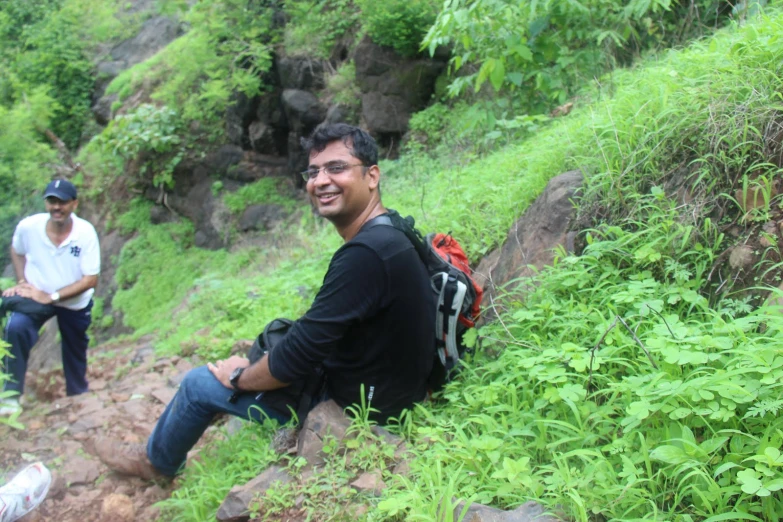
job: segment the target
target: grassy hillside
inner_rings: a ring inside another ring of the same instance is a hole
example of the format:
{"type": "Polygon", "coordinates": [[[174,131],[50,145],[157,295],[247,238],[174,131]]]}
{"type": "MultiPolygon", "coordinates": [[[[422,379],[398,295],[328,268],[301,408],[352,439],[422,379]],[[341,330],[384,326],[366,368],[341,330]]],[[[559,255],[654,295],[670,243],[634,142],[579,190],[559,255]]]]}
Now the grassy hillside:
{"type": "MultiPolygon", "coordinates": [[[[777,146],[783,16],[772,10],[767,16],[721,31],[716,36],[601,79],[596,88],[583,92],[572,115],[552,122],[528,138],[474,161],[411,156],[385,164],[384,197],[389,205],[418,216],[423,229],[451,230],[476,253],[497,245],[513,221],[552,177],[570,168],[582,168],[587,179],[582,211],[595,217],[583,256],[565,256],[536,278],[537,286],[522,300],[510,294],[500,302],[501,319],[480,329],[481,350],[460,381],[446,388],[442,400],[418,409],[398,427],[417,450],[411,478],[385,477],[392,485],[367,518],[442,519],[443,499],[460,498],[509,508],[535,498],[573,520],[777,520],[783,510],[777,491],[783,487],[779,387],[782,319],[771,309],[750,310],[748,294],[726,292],[708,277],[716,259],[731,243],[721,231],[730,222],[749,228],[780,215],[779,200],[744,216],[734,198],[736,188],[767,187],[780,173],[773,159],[777,146]],[[675,177],[691,187],[687,204],[666,195],[663,188],[675,177]]],[[[237,299],[246,291],[268,297],[239,322],[277,314],[284,297],[315,288],[336,238],[328,228],[304,217],[287,245],[295,244],[302,261],[283,265],[263,262],[261,253],[246,257],[242,275],[255,274],[251,284],[234,285],[216,256],[212,273],[203,274],[184,315],[199,314],[199,305],[227,294],[208,289],[222,287],[237,299]]],[[[237,465],[224,449],[230,446],[243,454],[260,451],[258,440],[231,439],[186,473],[182,486],[167,505],[167,515],[176,520],[207,520],[232,480],[254,476],[263,466],[237,465]]],[[[306,493],[333,507],[341,501],[315,485],[306,493]]],[[[241,309],[218,306],[219,314],[245,314],[241,309]]]]}

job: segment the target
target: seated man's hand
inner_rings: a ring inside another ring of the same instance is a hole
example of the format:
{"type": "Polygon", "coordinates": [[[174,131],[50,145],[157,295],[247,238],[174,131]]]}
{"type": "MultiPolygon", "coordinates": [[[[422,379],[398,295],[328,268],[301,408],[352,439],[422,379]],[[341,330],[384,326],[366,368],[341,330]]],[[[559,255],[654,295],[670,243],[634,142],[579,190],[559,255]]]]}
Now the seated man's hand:
{"type": "Polygon", "coordinates": [[[42,304],[49,304],[52,302],[49,294],[38,289],[32,285],[25,282],[5,290],[2,294],[3,297],[19,296],[21,297],[30,298],[42,304]]]}
{"type": "Polygon", "coordinates": [[[208,363],[207,367],[209,370],[226,388],[233,389],[230,382],[230,376],[236,368],[244,367],[248,367],[250,364],[248,359],[236,355],[224,360],[219,360],[214,363],[208,363]]]}

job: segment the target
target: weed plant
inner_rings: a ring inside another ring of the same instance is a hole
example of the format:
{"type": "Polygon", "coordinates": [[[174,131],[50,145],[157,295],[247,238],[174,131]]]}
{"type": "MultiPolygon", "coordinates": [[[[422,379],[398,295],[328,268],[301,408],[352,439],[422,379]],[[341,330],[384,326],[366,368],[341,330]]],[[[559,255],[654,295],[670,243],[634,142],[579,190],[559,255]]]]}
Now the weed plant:
{"type": "Polygon", "coordinates": [[[233,485],[241,485],[258,475],[277,460],[278,456],[268,444],[277,426],[276,421],[267,421],[262,424],[248,422],[239,431],[228,437],[222,432],[218,438],[213,438],[208,447],[199,454],[199,459],[191,459],[183,474],[178,479],[178,487],[169,498],[157,504],[161,509],[160,519],[172,522],[181,522],[214,520],[219,506],[233,485]]]}

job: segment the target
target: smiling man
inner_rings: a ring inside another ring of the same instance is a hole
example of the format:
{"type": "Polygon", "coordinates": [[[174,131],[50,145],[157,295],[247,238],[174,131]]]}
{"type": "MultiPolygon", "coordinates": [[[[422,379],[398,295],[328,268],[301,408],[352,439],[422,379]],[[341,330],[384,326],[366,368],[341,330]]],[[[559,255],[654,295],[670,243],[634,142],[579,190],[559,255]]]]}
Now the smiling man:
{"type": "Polygon", "coordinates": [[[67,395],[75,395],[87,392],[88,384],[86,378],[88,337],[86,332],[91,321],[92,298],[100,270],[100,254],[98,237],[93,225],[74,214],[78,206],[77,189],[68,180],[54,180],[47,185],[44,194],[46,212],[27,217],[18,224],[12,240],[11,257],[18,284],[2,292],[4,298],[15,296],[26,298],[45,306],[43,314],[30,315],[14,310],[9,317],[3,337],[11,346],[11,357],[4,357],[3,369],[11,378],[4,385],[4,390],[18,392],[18,396],[5,399],[0,403],[0,415],[8,415],[20,409],[19,396],[23,393],[26,368],[30,352],[38,339],[38,333],[44,322],[56,315],[62,340],[62,355],[67,395]]]}
{"type": "Polygon", "coordinates": [[[314,209],[333,224],[345,242],[333,256],[322,285],[311,306],[270,353],[251,365],[247,359],[236,356],[192,370],[182,381],[180,389],[164,411],[145,447],[100,438],[95,445],[96,453],[113,470],[150,479],[175,475],[184,465],[187,454],[219,412],[262,421],[267,416],[285,423],[291,413],[273,409],[263,394],[309,376],[320,366],[325,376],[325,393],[312,401],[311,407],[328,397],[343,407],[365,403],[374,410],[370,417],[382,423],[426,397],[426,381],[432,367],[435,347],[432,294],[426,269],[405,234],[392,226],[374,226],[373,219],[387,213],[380,200],[380,170],[377,164],[378,153],[375,141],[363,130],[343,124],[320,126],[303,144],[309,155],[309,168],[302,173],[314,209]]]}

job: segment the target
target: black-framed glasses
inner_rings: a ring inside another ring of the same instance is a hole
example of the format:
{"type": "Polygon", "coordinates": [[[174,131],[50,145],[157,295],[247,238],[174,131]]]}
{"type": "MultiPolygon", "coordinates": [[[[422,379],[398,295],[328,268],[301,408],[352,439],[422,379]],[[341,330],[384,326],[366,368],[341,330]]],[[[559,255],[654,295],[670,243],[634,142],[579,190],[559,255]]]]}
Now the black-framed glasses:
{"type": "Polygon", "coordinates": [[[306,182],[317,177],[321,170],[325,171],[327,175],[338,175],[353,167],[360,166],[365,167],[365,165],[361,164],[332,163],[334,164],[328,164],[321,167],[313,167],[301,172],[302,177],[306,182]]]}

